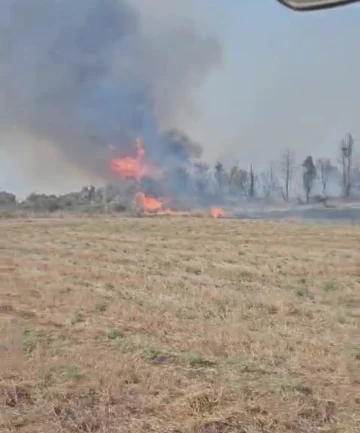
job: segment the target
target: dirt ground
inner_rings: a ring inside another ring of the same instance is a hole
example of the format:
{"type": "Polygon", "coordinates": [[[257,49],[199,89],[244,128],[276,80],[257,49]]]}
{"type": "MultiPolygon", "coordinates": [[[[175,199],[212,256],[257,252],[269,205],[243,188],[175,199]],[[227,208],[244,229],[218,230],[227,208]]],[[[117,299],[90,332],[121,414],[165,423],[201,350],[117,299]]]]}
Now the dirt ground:
{"type": "Polygon", "coordinates": [[[236,433],[359,433],[360,413],[360,225],[332,225],[165,217],[158,218],[1,220],[0,225],[0,432],[43,433],[236,433]]]}

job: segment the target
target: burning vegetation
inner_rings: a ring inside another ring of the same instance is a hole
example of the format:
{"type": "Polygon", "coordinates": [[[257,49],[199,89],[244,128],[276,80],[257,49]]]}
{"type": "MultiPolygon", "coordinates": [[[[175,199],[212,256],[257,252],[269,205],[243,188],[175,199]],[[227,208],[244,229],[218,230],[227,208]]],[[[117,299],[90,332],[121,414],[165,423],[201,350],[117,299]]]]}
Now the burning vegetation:
{"type": "MultiPolygon", "coordinates": [[[[0,9],[5,17],[11,10],[11,20],[0,20],[0,31],[3,40],[12,40],[11,50],[0,50],[0,61],[6,66],[0,80],[0,110],[7,114],[5,128],[15,128],[30,137],[40,138],[50,146],[54,146],[65,160],[89,175],[108,183],[106,187],[85,189],[79,193],[59,197],[32,194],[21,204],[21,208],[52,211],[85,208],[108,210],[127,210],[135,208],[146,214],[186,214],[198,209],[211,215],[210,208],[214,201],[205,190],[205,179],[196,179],[200,175],[191,161],[201,156],[203,147],[192,141],[187,134],[177,128],[180,122],[185,125],[196,107],[194,95],[199,83],[216,67],[221,64],[222,50],[216,38],[200,32],[194,16],[173,13],[173,5],[168,20],[159,20],[153,7],[149,9],[144,3],[125,0],[63,0],[59,3],[45,0],[18,0],[15,7],[12,0],[4,0],[0,9]],[[23,47],[35,47],[30,56],[23,56],[23,47]]],[[[43,154],[39,153],[36,164],[42,165],[43,154]]],[[[168,6],[162,3],[161,10],[168,6]]]]}
{"type": "Polygon", "coordinates": [[[188,151],[180,140],[184,140],[185,135],[177,135],[176,139],[173,131],[171,140],[165,141],[171,155],[177,157],[172,161],[166,160],[164,165],[155,162],[148,157],[142,138],[136,138],[133,148],[126,151],[121,147],[110,145],[111,155],[108,162],[108,178],[112,181],[103,187],[97,188],[93,186],[85,187],[79,192],[67,194],[61,196],[31,193],[23,202],[17,201],[14,195],[6,192],[0,193],[0,208],[7,210],[17,209],[25,211],[51,213],[59,211],[79,212],[84,211],[93,213],[104,212],[125,212],[134,211],[137,215],[198,216],[208,216],[216,219],[226,217],[225,211],[217,202],[223,200],[222,194],[216,185],[216,178],[212,183],[209,174],[209,168],[203,164],[191,162],[188,151]]]}
{"type": "MultiPolygon", "coordinates": [[[[360,163],[356,161],[354,138],[349,133],[342,141],[339,168],[328,159],[297,161],[289,148],[276,168],[272,165],[259,171],[259,164],[246,166],[241,162],[225,168],[220,162],[213,168],[200,161],[202,146],[192,141],[178,126],[185,128],[196,109],[195,91],[213,69],[221,65],[222,51],[217,39],[200,31],[195,18],[189,13],[173,14],[173,8],[183,6],[162,2],[160,10],[169,7],[167,19],[159,19],[149,1],[106,0],[63,0],[59,2],[44,0],[12,0],[2,0],[0,8],[0,31],[3,41],[12,41],[0,50],[0,62],[7,67],[2,71],[0,82],[0,111],[5,114],[2,119],[2,129],[16,129],[35,140],[40,139],[57,149],[64,159],[95,178],[103,180],[106,186],[85,188],[81,191],[60,196],[40,194],[32,194],[21,202],[6,193],[0,194],[0,207],[6,211],[14,208],[27,211],[44,212],[88,210],[92,212],[133,210],[152,215],[180,215],[197,212],[217,218],[228,217],[230,209],[249,201],[291,202],[295,190],[302,189],[307,203],[320,194],[324,202],[329,195],[360,196],[360,163]],[[23,55],[29,46],[34,48],[29,55],[23,55]]],[[[26,158],[26,168],[35,173],[48,162],[45,155],[38,151],[34,169],[26,158]]],[[[35,146],[32,139],[23,145],[35,146]]]]}
{"type": "Polygon", "coordinates": [[[74,213],[112,213],[125,212],[137,215],[184,215],[209,216],[213,218],[252,217],[263,217],[267,212],[277,218],[276,209],[280,212],[279,217],[298,215],[302,205],[310,204],[315,205],[314,210],[318,209],[325,218],[338,217],[344,205],[344,218],[353,218],[357,211],[360,171],[360,165],[352,155],[353,143],[351,135],[345,136],[340,145],[341,164],[338,168],[328,159],[321,159],[314,161],[310,155],[304,160],[298,172],[301,176],[297,179],[295,172],[297,165],[294,154],[289,151],[285,152],[277,168],[272,163],[268,171],[256,172],[252,165],[248,171],[236,163],[228,169],[219,162],[212,168],[198,159],[200,147],[195,145],[183,134],[173,132],[162,137],[163,160],[151,153],[152,147],[147,148],[141,138],[136,139],[132,147],[108,146],[109,152],[106,164],[106,185],[99,187],[83,187],[81,191],[68,193],[63,195],[32,193],[23,200],[18,200],[15,195],[8,192],[0,192],[0,216],[28,213],[45,214],[57,212],[74,213]],[[292,195],[296,183],[304,189],[303,198],[292,195]],[[354,206],[354,212],[348,215],[348,205],[354,206]],[[336,185],[337,193],[330,196],[329,192],[334,191],[336,185]]]}
{"type": "MultiPolygon", "coordinates": [[[[174,199],[161,197],[142,191],[142,181],[145,177],[151,180],[157,180],[161,175],[163,171],[155,165],[150,163],[146,160],[146,154],[142,138],[136,139],[136,152],[134,156],[127,156],[112,159],[110,165],[111,172],[122,181],[130,180],[136,182],[136,192],[134,193],[132,203],[136,206],[140,206],[143,211],[147,214],[168,215],[188,215],[189,211],[174,210],[166,203],[171,203],[174,199]]],[[[214,218],[219,218],[225,216],[224,210],[218,206],[210,209],[209,214],[214,218]]]]}

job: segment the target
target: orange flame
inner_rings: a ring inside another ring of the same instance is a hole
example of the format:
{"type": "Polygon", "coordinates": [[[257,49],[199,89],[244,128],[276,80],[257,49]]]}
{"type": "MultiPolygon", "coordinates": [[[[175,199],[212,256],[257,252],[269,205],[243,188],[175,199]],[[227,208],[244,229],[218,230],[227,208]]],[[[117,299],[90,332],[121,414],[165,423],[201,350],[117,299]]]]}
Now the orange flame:
{"type": "Polygon", "coordinates": [[[214,218],[221,218],[225,216],[225,213],[223,209],[219,207],[214,207],[210,209],[210,215],[214,218]]]}
{"type": "Polygon", "coordinates": [[[140,204],[144,210],[150,213],[155,213],[164,209],[164,204],[161,200],[154,197],[150,196],[147,195],[142,192],[139,192],[135,195],[134,202],[140,204]]]}
{"type": "MultiPolygon", "coordinates": [[[[162,171],[157,167],[153,166],[145,161],[145,151],[142,140],[139,137],[136,141],[136,154],[134,157],[128,156],[121,158],[115,158],[111,160],[110,167],[111,171],[117,176],[122,179],[134,179],[139,184],[143,176],[148,176],[155,177],[162,171]]],[[[162,199],[147,195],[140,191],[135,194],[133,201],[134,204],[140,205],[147,214],[166,215],[189,215],[189,212],[175,211],[172,210],[166,206],[162,199]]],[[[215,207],[210,210],[210,215],[214,218],[220,218],[225,216],[224,210],[221,208],[215,207]]],[[[115,151],[115,146],[109,146],[109,150],[115,151]]]]}
{"type": "Polygon", "coordinates": [[[134,203],[139,204],[144,210],[147,214],[166,215],[173,215],[184,216],[189,215],[189,212],[178,211],[174,211],[167,207],[163,201],[159,199],[152,196],[147,195],[142,192],[138,192],[134,198],[134,203]]]}
{"type": "Polygon", "coordinates": [[[117,175],[121,178],[130,178],[135,179],[138,183],[143,176],[147,174],[148,170],[144,160],[145,156],[145,152],[142,141],[139,137],[136,141],[136,157],[128,157],[113,159],[110,167],[112,172],[117,175]]]}

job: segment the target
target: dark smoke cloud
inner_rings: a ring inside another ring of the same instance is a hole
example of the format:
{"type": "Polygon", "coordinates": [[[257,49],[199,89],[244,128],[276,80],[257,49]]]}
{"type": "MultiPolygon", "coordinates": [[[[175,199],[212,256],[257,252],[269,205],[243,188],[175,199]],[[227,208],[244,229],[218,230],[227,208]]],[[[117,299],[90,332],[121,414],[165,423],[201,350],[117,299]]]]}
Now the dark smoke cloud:
{"type": "Polygon", "coordinates": [[[169,153],[173,155],[183,161],[189,158],[200,158],[203,152],[203,148],[200,144],[195,142],[185,133],[175,128],[172,128],[166,132],[163,137],[163,141],[164,151],[169,153]]]}
{"type": "MultiPolygon", "coordinates": [[[[211,68],[220,62],[221,52],[216,40],[201,36],[190,16],[185,14],[179,20],[162,18],[149,7],[151,0],[146,3],[117,0],[0,0],[0,112],[3,127],[11,126],[27,132],[33,136],[46,139],[60,148],[66,158],[89,171],[102,175],[106,174],[106,150],[110,144],[129,146],[135,135],[141,134],[151,155],[157,158],[164,150],[165,135],[159,129],[175,126],[177,119],[193,109],[192,92],[200,85],[211,68]]],[[[191,141],[183,135],[177,142],[184,142],[188,148],[191,141]]],[[[154,6],[159,6],[159,2],[154,2],[154,6]]]]}

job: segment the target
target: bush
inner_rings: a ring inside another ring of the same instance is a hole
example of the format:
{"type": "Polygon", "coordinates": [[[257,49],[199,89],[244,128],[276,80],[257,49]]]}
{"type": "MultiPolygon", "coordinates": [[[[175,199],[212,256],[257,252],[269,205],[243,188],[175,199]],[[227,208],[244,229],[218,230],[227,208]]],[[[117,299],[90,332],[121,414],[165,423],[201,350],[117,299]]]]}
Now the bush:
{"type": "Polygon", "coordinates": [[[0,193],[0,207],[11,207],[16,205],[16,196],[13,194],[3,191],[1,192],[0,193]]]}

